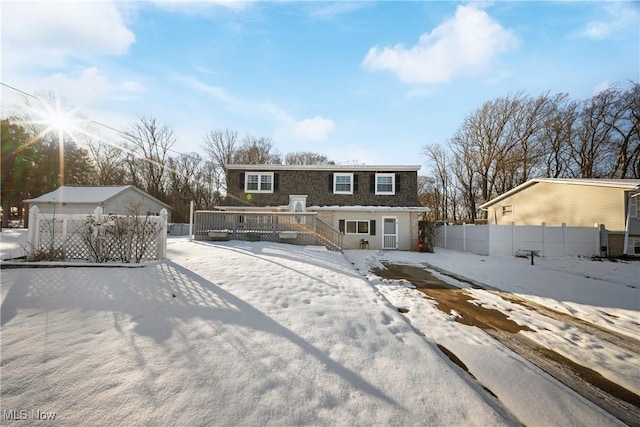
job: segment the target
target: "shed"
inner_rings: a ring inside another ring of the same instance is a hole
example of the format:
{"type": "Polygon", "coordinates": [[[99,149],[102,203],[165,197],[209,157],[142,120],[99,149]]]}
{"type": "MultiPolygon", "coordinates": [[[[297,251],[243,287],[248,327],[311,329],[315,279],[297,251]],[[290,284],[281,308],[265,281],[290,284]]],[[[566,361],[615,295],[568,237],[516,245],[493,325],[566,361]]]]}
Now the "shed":
{"type": "Polygon", "coordinates": [[[25,200],[29,209],[36,205],[41,213],[89,214],[93,212],[99,205],[105,214],[126,214],[130,213],[131,208],[138,204],[140,214],[159,215],[163,208],[167,210],[170,219],[171,207],[165,203],[132,185],[124,186],[63,186],[53,191],[32,199],[25,200]]]}

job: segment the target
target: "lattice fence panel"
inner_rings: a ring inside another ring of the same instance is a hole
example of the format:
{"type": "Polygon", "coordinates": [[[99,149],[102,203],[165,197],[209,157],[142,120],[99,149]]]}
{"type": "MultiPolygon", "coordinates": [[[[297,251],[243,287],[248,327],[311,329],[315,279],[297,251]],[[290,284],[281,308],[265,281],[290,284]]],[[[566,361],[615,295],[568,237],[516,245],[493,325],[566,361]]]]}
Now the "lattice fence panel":
{"type": "Polygon", "coordinates": [[[81,259],[86,260],[90,259],[90,251],[85,238],[87,226],[87,221],[69,220],[67,222],[67,234],[64,246],[65,250],[65,257],[69,259],[81,259]]]}
{"type": "Polygon", "coordinates": [[[164,251],[161,245],[166,245],[166,212],[164,219],[160,217],[121,215],[104,216],[100,213],[93,215],[71,215],[59,214],[55,216],[44,214],[40,214],[36,212],[31,223],[36,238],[29,237],[33,254],[37,253],[42,260],[47,259],[85,260],[96,262],[114,261],[129,262],[138,262],[142,260],[157,260],[164,251]]]}

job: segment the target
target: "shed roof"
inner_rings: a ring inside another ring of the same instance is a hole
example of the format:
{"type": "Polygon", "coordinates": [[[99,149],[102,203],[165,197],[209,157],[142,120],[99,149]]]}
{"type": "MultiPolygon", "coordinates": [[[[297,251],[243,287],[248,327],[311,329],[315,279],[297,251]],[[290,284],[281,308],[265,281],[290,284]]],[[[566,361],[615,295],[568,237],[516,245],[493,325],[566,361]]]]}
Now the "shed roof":
{"type": "Polygon", "coordinates": [[[481,205],[480,208],[484,209],[510,196],[538,183],[545,183],[571,185],[598,186],[617,188],[625,190],[640,190],[640,179],[602,179],[556,178],[534,178],[512,189],[481,205]]]}
{"type": "Polygon", "coordinates": [[[107,202],[121,193],[130,189],[140,194],[151,199],[165,207],[171,210],[170,206],[132,185],[127,185],[123,186],[62,186],[53,191],[32,199],[24,200],[27,203],[54,203],[77,204],[99,204],[107,202]]]}

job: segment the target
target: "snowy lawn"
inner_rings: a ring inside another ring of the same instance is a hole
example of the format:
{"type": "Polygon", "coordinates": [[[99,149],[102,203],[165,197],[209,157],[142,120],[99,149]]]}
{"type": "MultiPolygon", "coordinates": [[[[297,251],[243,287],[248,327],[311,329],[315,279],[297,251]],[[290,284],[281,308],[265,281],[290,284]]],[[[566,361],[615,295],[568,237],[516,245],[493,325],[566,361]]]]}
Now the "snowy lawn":
{"type": "Polygon", "coordinates": [[[460,375],[432,344],[424,340],[386,300],[378,295],[339,253],[280,244],[231,242],[214,245],[173,238],[169,246],[170,261],[154,263],[143,268],[72,268],[6,269],[2,271],[2,410],[55,411],[57,420],[64,425],[99,425],[125,423],[129,425],[282,425],[461,424],[492,425],[504,423],[504,418],[460,375]]]}
{"type": "MultiPolygon", "coordinates": [[[[346,256],[321,249],[263,242],[191,242],[183,238],[171,238],[168,247],[168,260],[148,264],[143,268],[37,268],[3,269],[1,277],[1,394],[3,411],[52,411],[62,425],[492,425],[522,423],[529,425],[616,425],[616,420],[503,348],[491,343],[479,345],[489,339],[482,331],[455,323],[403,283],[385,283],[366,272],[383,258],[399,257],[407,262],[431,262],[441,255],[402,252],[348,251],[346,256]],[[495,400],[437,349],[438,342],[463,357],[477,350],[477,362],[470,368],[482,384],[488,385],[501,401],[495,400]],[[513,374],[495,379],[491,362],[513,364],[513,374]],[[411,307],[406,317],[397,312],[399,303],[411,307]]],[[[633,328],[631,316],[638,320],[638,310],[623,305],[593,305],[532,292],[536,299],[594,316],[601,307],[620,316],[618,329],[633,328]]],[[[541,264],[547,274],[570,274],[578,281],[593,280],[541,264]]],[[[466,269],[449,254],[452,270],[466,269]]],[[[477,272],[481,280],[490,279],[489,270],[477,272]]],[[[637,290],[619,282],[618,287],[631,290],[637,301],[637,290]]],[[[3,259],[8,238],[1,236],[3,259]]]]}
{"type": "Polygon", "coordinates": [[[24,255],[24,248],[26,247],[27,239],[27,229],[19,229],[5,228],[0,233],[0,260],[6,260],[12,258],[18,258],[24,255]]]}

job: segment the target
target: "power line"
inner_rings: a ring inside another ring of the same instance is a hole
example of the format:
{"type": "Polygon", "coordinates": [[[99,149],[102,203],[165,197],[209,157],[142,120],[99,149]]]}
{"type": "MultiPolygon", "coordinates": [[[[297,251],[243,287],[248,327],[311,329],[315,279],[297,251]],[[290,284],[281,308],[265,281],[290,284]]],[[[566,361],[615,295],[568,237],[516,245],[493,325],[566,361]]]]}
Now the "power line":
{"type": "MultiPolygon", "coordinates": [[[[105,128],[115,132],[124,136],[128,138],[136,140],[143,141],[143,139],[127,132],[101,122],[94,119],[85,119],[85,121],[105,128]]],[[[36,100],[41,100],[41,98],[37,96],[15,87],[0,81],[0,85],[17,92],[23,95],[36,100]]],[[[192,154],[182,153],[172,149],[167,149],[167,151],[172,152],[179,155],[190,157],[194,157],[192,154]]]]}

